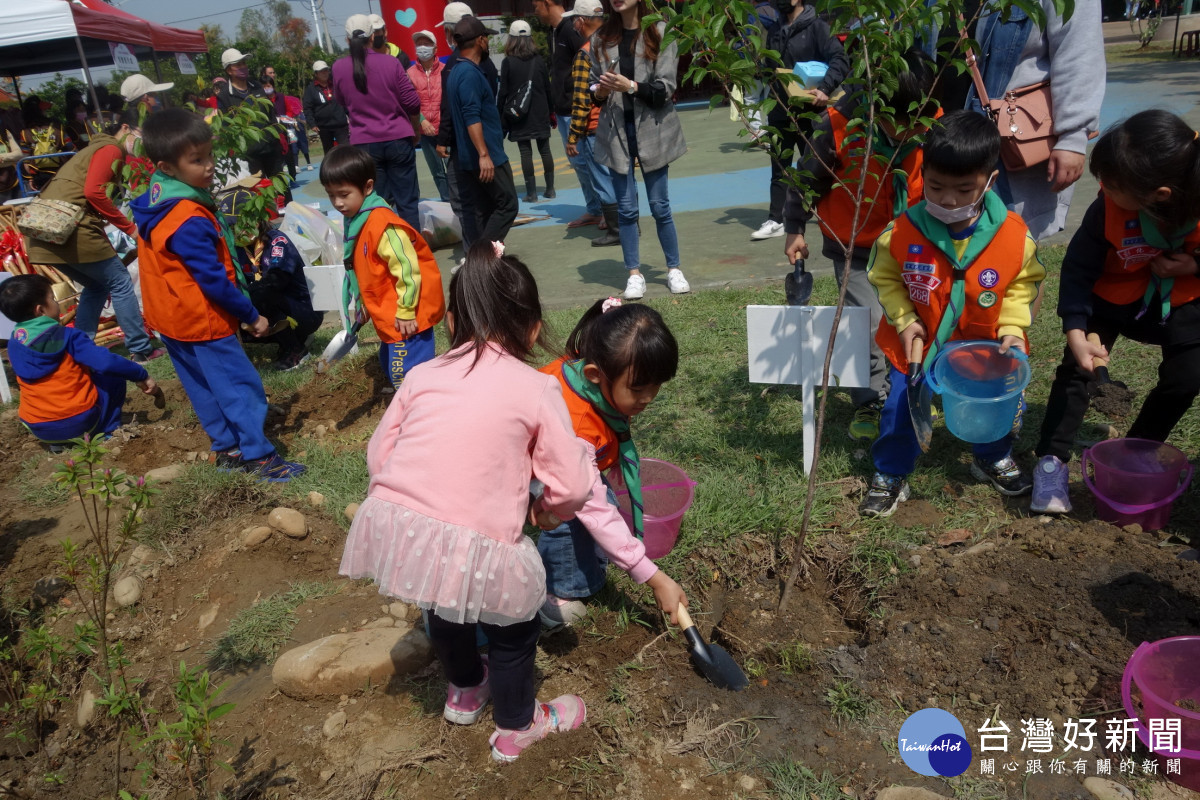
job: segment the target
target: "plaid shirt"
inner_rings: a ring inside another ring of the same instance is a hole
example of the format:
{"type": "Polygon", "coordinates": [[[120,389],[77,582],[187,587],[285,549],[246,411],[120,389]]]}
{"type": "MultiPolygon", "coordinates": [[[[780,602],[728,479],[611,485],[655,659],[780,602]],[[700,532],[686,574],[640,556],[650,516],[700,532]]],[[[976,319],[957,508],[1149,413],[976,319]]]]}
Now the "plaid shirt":
{"type": "Polygon", "coordinates": [[[567,142],[574,144],[595,131],[598,114],[594,113],[594,109],[598,110],[593,101],[593,97],[590,91],[590,49],[586,44],[577,54],[572,64],[571,77],[572,84],[570,129],[567,142]]]}

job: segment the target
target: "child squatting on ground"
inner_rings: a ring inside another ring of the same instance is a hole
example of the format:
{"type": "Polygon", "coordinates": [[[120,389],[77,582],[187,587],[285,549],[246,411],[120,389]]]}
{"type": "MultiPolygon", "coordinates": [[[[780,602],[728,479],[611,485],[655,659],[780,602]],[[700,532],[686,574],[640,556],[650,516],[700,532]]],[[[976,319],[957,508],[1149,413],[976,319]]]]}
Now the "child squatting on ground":
{"type": "Polygon", "coordinates": [[[60,308],[49,279],[40,275],[16,275],[0,284],[0,313],[16,323],[9,345],[8,353],[20,390],[19,420],[39,439],[58,449],[58,445],[86,435],[110,435],[120,426],[122,405],[126,396],[126,381],[136,382],[145,394],[155,394],[155,382],[141,365],[113,354],[92,342],[82,331],[59,324],[60,308]]]}
{"type": "MultiPolygon", "coordinates": [[[[922,102],[936,103],[929,93],[935,88],[934,69],[929,58],[916,49],[905,54],[908,69],[897,76],[898,86],[887,102],[897,111],[893,121],[878,120],[870,135],[872,157],[863,171],[865,136],[862,128],[850,128],[857,101],[852,94],[836,107],[827,109],[816,127],[801,163],[801,170],[815,177],[807,185],[823,236],[822,253],[833,262],[839,285],[848,281],[846,305],[870,308],[872,330],[878,329],[884,315],[867,276],[867,266],[873,244],[892,220],[923,198],[922,151],[920,141],[927,130],[916,121],[928,113],[922,102]],[[872,199],[859,219],[856,196],[861,185],[864,198],[872,199]],[[848,274],[843,247],[847,242],[852,248],[848,274]]],[[[849,390],[856,410],[848,432],[852,439],[873,440],[878,435],[880,415],[889,389],[889,364],[878,344],[871,342],[869,387],[849,390]]],[[[806,225],[813,215],[802,192],[789,186],[784,206],[785,254],[790,264],[810,256],[804,234],[806,225]]]]}
{"type": "Polygon", "coordinates": [[[1096,357],[1106,358],[1119,336],[1161,348],[1158,382],[1147,397],[1127,436],[1164,442],[1200,392],[1200,288],[1196,256],[1200,237],[1200,135],[1178,117],[1161,109],[1138,113],[1105,132],[1092,151],[1090,168],[1102,187],[1072,239],[1063,261],[1058,310],[1068,342],[1051,388],[1038,444],[1031,510],[1042,513],[1069,513],[1067,462],[1089,404],[1089,386],[1096,357]],[[1098,337],[1098,343],[1088,341],[1089,334],[1098,337]]]}
{"type": "Polygon", "coordinates": [[[303,465],[283,460],[263,431],[268,406],[261,378],[246,355],[237,336],[239,321],[260,337],[270,325],[249,300],[241,270],[235,267],[233,234],[217,207],[210,191],[213,180],[212,132],[202,117],[182,109],[166,109],[147,118],[143,131],[143,147],[156,168],[147,191],[130,204],[137,224],[141,291],[147,323],[159,332],[200,423],[211,440],[218,468],[248,471],[270,482],[285,482],[305,471],[303,465]]]}
{"type": "Polygon", "coordinates": [[[351,526],[339,571],[345,576],[374,579],[382,593],[427,609],[430,637],[449,684],[443,717],[456,724],[474,724],[491,698],[496,729],[489,739],[493,759],[513,762],[525,748],[549,734],[579,728],[587,715],[582,698],[569,694],[541,704],[535,697],[534,660],[541,624],[537,613],[546,598],[546,575],[535,545],[522,531],[528,516],[544,528],[573,517],[593,494],[593,465],[571,426],[558,381],[525,363],[534,347],[542,343],[542,313],[536,285],[525,264],[482,241],[471,248],[463,266],[451,280],[448,319],[450,350],[409,373],[368,444],[369,493],[351,526]],[[545,491],[529,509],[530,479],[541,480],[545,491]],[[477,628],[482,628],[490,645],[486,660],[477,653],[477,628]]]}
{"type": "MultiPolygon", "coordinates": [[[[1010,347],[1026,351],[1026,334],[1045,272],[1027,227],[990,189],[996,177],[1001,142],[995,124],[983,115],[958,110],[945,116],[929,130],[924,147],[924,201],[909,209],[885,229],[874,246],[867,273],[886,315],[875,339],[891,363],[891,388],[881,416],[880,435],[871,449],[876,472],[859,512],[865,516],[889,516],[909,494],[908,478],[921,452],[909,413],[905,370],[913,340],[921,340],[926,369],[948,341],[968,339],[999,340],[1005,353],[1010,347]]],[[[1012,444],[1019,432],[1022,411],[1019,407],[1011,432],[997,442],[973,445],[972,475],[993,484],[1003,495],[1016,496],[1030,492],[1032,481],[1011,456],[1012,444]]]]}
{"type": "Polygon", "coordinates": [[[346,326],[371,320],[381,341],[378,360],[393,390],[398,390],[412,368],[435,357],[434,327],[445,314],[442,280],[434,255],[423,239],[375,190],[376,167],[374,161],[364,150],[344,145],[331,151],[322,162],[319,176],[333,206],[345,217],[344,255],[346,270],[343,287],[343,319],[346,326]]]}
{"type": "Polygon", "coordinates": [[[647,558],[640,534],[642,527],[642,498],[638,453],[630,435],[630,419],[644,411],[656,397],[663,383],[674,377],[678,364],[678,344],[658,313],[647,306],[622,303],[618,298],[598,300],[583,316],[566,343],[566,355],[540,370],[559,379],[575,434],[589,450],[593,486],[591,496],[573,520],[540,534],[537,545],[546,571],[548,596],[540,612],[543,625],[549,628],[572,624],[587,612],[583,601],[605,586],[607,562],[611,559],[637,582],[650,585],[660,608],[672,614],[688,601],[681,587],[647,558]],[[635,537],[619,513],[615,497],[603,474],[615,469],[623,478],[632,502],[635,537]]]}

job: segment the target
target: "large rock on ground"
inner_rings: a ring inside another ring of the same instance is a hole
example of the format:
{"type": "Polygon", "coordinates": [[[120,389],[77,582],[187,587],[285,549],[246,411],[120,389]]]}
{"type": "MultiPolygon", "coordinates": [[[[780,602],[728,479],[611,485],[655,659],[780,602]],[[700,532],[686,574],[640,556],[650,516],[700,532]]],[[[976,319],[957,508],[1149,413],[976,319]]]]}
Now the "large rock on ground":
{"type": "Polygon", "coordinates": [[[302,513],[294,509],[283,507],[273,509],[268,518],[268,525],[272,528],[281,532],[294,539],[303,539],[309,534],[306,519],[302,513]]]}
{"type": "Polygon", "coordinates": [[[386,683],[393,677],[410,674],[425,667],[433,657],[431,645],[424,632],[404,623],[397,623],[397,627],[371,629],[345,634],[336,634],[293,649],[281,655],[273,667],[272,678],[277,688],[288,696],[299,699],[357,693],[370,683],[374,685],[386,683]]]}
{"type": "Polygon", "coordinates": [[[181,478],[187,471],[188,465],[184,463],[176,463],[147,471],[144,476],[147,482],[167,483],[181,478]]]}

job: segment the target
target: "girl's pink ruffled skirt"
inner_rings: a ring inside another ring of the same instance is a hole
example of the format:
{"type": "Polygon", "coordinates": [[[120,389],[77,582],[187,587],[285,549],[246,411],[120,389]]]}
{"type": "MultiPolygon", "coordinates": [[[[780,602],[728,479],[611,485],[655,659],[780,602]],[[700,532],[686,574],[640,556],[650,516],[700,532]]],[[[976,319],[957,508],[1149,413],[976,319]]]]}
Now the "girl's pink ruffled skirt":
{"type": "Polygon", "coordinates": [[[451,622],[508,625],[531,620],[545,600],[546,577],[542,561],[532,540],[523,535],[517,544],[502,543],[468,528],[434,519],[395,503],[369,496],[355,517],[348,536],[339,572],[352,579],[372,578],[379,587],[379,593],[417,605],[451,622]]]}

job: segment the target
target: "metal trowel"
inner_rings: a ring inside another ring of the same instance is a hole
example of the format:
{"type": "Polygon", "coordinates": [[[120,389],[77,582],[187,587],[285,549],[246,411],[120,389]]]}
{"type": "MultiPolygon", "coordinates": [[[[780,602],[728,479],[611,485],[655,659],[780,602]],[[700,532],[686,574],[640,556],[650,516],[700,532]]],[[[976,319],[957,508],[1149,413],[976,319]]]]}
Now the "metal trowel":
{"type": "Polygon", "coordinates": [[[784,286],[787,304],[793,306],[798,306],[807,304],[811,297],[813,288],[813,276],[805,270],[805,259],[797,259],[793,265],[793,272],[785,277],[785,282],[784,286]]]}

